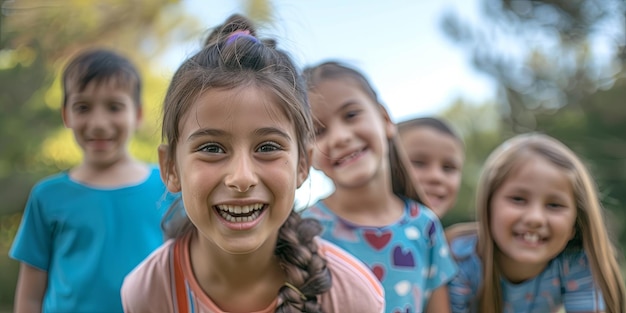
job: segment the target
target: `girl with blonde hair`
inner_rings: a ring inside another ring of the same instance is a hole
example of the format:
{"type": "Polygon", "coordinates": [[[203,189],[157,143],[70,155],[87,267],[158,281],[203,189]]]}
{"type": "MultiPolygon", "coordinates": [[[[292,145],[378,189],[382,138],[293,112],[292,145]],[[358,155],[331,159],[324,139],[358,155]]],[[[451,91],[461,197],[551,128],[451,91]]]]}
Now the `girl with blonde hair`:
{"type": "Polygon", "coordinates": [[[479,181],[476,203],[477,223],[454,225],[446,230],[452,252],[458,263],[459,273],[448,285],[453,312],[556,312],[563,308],[568,312],[598,312],[621,313],[625,311],[623,279],[619,269],[616,248],[611,244],[603,216],[603,210],[593,178],[581,160],[564,144],[549,136],[535,133],[519,135],[506,141],[488,157],[479,181]]]}

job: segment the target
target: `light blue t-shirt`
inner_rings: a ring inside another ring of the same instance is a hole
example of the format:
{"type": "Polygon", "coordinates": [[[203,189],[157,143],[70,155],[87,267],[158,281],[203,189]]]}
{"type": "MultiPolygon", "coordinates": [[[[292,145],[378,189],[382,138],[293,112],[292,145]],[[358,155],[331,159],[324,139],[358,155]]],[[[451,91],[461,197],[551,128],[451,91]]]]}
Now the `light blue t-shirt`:
{"type": "MultiPolygon", "coordinates": [[[[588,260],[583,250],[573,252],[563,252],[554,259],[550,261],[542,273],[533,278],[518,284],[513,284],[502,277],[501,284],[504,301],[503,313],[537,313],[556,312],[563,306],[568,313],[575,312],[597,312],[605,310],[605,304],[601,292],[594,283],[588,260]]],[[[462,313],[477,312],[477,304],[475,298],[482,282],[482,262],[476,253],[477,235],[469,235],[454,239],[450,243],[452,253],[458,261],[459,273],[449,284],[450,299],[453,313],[462,313]]]]}
{"type": "Polygon", "coordinates": [[[317,219],[324,228],[322,237],[334,243],[354,255],[369,267],[381,282],[385,290],[386,312],[423,312],[432,291],[444,285],[455,275],[457,268],[449,253],[448,245],[445,239],[440,221],[430,209],[413,201],[405,200],[405,211],[402,217],[394,223],[383,227],[366,227],[353,224],[339,217],[323,204],[322,200],[302,212],[302,216],[317,219]]]}
{"type": "Polygon", "coordinates": [[[66,171],[47,178],[37,183],[32,190],[18,231],[9,254],[12,258],[47,272],[48,283],[42,306],[42,312],[107,312],[122,312],[120,289],[124,278],[130,271],[164,241],[160,225],[161,218],[171,200],[161,179],[158,168],[152,166],[150,176],[143,182],[136,185],[110,189],[94,188],[72,181],[66,171]]]}

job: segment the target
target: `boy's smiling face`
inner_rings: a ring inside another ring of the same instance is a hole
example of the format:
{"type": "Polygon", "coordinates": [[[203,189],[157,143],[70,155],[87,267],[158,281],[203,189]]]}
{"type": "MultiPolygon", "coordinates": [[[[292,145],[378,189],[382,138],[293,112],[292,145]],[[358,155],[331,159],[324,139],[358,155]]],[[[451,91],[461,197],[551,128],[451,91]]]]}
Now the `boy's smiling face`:
{"type": "Polygon", "coordinates": [[[134,101],[129,88],[122,86],[112,78],[102,81],[91,81],[82,91],[74,84],[68,84],[67,93],[67,101],[62,111],[63,120],[66,127],[72,129],[76,141],[84,155],[83,161],[85,165],[102,168],[110,166],[129,157],[128,146],[129,141],[141,122],[142,114],[140,106],[134,101]]]}
{"type": "Polygon", "coordinates": [[[423,125],[400,132],[400,139],[409,158],[413,175],[424,191],[431,209],[441,218],[455,205],[461,182],[461,174],[464,158],[464,152],[461,143],[455,138],[432,127],[423,125]]]}

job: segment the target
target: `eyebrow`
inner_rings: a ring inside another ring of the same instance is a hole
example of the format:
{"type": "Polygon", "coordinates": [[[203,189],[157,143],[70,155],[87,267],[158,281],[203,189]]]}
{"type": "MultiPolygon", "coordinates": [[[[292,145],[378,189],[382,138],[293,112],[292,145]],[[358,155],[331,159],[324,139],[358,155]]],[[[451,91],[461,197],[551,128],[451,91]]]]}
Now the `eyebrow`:
{"type": "MultiPolygon", "coordinates": [[[[333,114],[340,112],[353,105],[357,105],[361,104],[357,101],[352,99],[348,99],[346,102],[341,105],[338,109],[333,112],[333,114]]],[[[320,121],[319,119],[315,118],[313,122],[314,122],[314,127],[325,127],[325,124],[321,122],[320,121]]]]}
{"type": "MultiPolygon", "coordinates": [[[[190,141],[196,138],[201,137],[207,136],[218,137],[230,137],[232,136],[223,130],[204,128],[196,131],[189,135],[186,141],[190,141]]],[[[284,131],[278,128],[272,127],[265,127],[254,130],[254,134],[259,137],[271,135],[277,135],[291,142],[292,138],[284,131]]]]}
{"type": "Polygon", "coordinates": [[[263,127],[265,128],[260,128],[254,131],[255,135],[260,136],[277,135],[284,138],[286,140],[290,142],[292,141],[292,139],[290,135],[286,132],[278,128],[272,127],[263,127]]]}
{"type": "Polygon", "coordinates": [[[221,130],[215,129],[202,128],[197,130],[188,136],[187,141],[191,141],[195,139],[195,138],[209,136],[216,137],[225,136],[229,136],[226,132],[221,130]]]}
{"type": "Polygon", "coordinates": [[[341,111],[353,105],[357,105],[361,104],[357,101],[353,99],[349,99],[337,109],[337,112],[341,111]]]}

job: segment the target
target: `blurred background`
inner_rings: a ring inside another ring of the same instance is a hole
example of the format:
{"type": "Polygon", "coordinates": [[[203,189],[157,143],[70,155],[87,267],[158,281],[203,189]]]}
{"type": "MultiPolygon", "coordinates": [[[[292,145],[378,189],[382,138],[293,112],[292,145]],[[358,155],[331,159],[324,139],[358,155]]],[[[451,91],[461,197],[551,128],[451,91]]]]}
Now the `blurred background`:
{"type": "MultiPolygon", "coordinates": [[[[209,31],[232,13],[242,13],[254,19],[261,27],[260,36],[276,38],[280,47],[290,52],[300,66],[312,65],[327,59],[341,59],[361,69],[369,78],[396,122],[418,116],[433,115],[445,117],[465,139],[467,157],[460,196],[456,208],[443,219],[444,225],[473,219],[473,194],[482,163],[491,150],[505,139],[517,133],[540,131],[560,139],[580,155],[595,175],[607,213],[608,228],[619,247],[623,263],[626,238],[624,227],[626,191],[626,6],[623,0],[412,0],[364,1],[179,0],[0,0],[0,312],[12,309],[18,265],[7,256],[30,190],[37,180],[77,164],[80,154],[71,133],[63,127],[60,112],[62,98],[59,74],[69,57],[81,49],[95,45],[113,48],[129,56],[139,67],[144,79],[144,124],[130,146],[135,156],[149,162],[156,162],[156,147],[160,142],[160,106],[172,73],[183,60],[197,51],[209,31]]],[[[298,193],[298,205],[303,206],[328,193],[332,188],[321,173],[314,172],[298,193]]]]}

